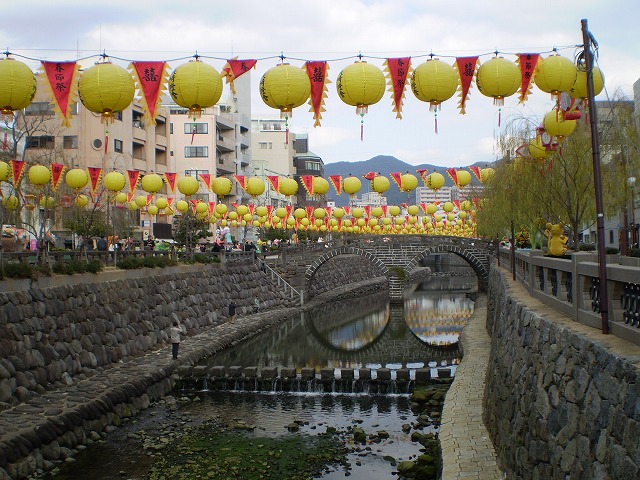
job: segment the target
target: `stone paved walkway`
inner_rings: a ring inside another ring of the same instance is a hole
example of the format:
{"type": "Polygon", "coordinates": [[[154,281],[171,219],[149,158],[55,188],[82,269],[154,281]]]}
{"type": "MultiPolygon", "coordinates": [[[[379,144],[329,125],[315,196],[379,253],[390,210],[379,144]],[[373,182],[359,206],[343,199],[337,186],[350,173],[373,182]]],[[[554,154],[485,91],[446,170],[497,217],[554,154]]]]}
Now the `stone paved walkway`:
{"type": "Polygon", "coordinates": [[[482,419],[482,407],[486,373],[491,345],[491,339],[486,331],[486,297],[480,297],[475,306],[475,312],[464,329],[461,339],[463,358],[455,373],[455,379],[446,396],[442,416],[442,422],[439,435],[443,454],[443,465],[442,480],[474,479],[483,480],[492,480],[505,478],[497,465],[495,450],[482,419]]]}

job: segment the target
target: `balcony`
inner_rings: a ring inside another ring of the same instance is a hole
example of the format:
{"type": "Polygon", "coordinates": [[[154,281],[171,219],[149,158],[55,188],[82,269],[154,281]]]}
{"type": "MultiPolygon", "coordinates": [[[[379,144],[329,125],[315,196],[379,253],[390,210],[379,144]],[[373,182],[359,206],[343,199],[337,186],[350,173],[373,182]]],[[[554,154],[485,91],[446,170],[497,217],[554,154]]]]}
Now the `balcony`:
{"type": "Polygon", "coordinates": [[[251,164],[251,156],[245,153],[242,153],[240,156],[240,162],[241,166],[243,169],[251,164]]]}
{"type": "Polygon", "coordinates": [[[216,146],[219,151],[223,153],[235,152],[235,140],[227,136],[220,134],[216,135],[216,146]]]}
{"type": "Polygon", "coordinates": [[[233,157],[229,155],[219,155],[216,165],[217,175],[229,175],[236,174],[236,165],[235,161],[233,157]]]}
{"type": "Polygon", "coordinates": [[[221,113],[216,116],[216,127],[223,131],[235,130],[235,121],[232,115],[227,113],[221,113]]]}
{"type": "Polygon", "coordinates": [[[156,146],[160,146],[165,148],[166,149],[168,145],[168,141],[166,136],[162,135],[156,133],[155,138],[155,142],[156,146]]]}
{"type": "Polygon", "coordinates": [[[146,130],[142,127],[135,127],[136,121],[135,121],[131,123],[135,126],[132,129],[132,136],[134,140],[137,140],[143,142],[141,143],[146,143],[147,138],[147,134],[146,130]]]}

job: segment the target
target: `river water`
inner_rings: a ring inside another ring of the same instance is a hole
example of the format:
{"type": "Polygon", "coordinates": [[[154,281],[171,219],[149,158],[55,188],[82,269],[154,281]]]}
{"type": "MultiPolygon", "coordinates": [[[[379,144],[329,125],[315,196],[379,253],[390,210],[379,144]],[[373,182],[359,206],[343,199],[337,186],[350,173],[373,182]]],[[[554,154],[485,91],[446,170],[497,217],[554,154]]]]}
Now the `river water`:
{"type": "MultiPolygon", "coordinates": [[[[146,479],[150,468],[163,453],[143,449],[144,439],[164,439],[169,445],[181,429],[212,422],[222,425],[237,421],[255,426],[242,434],[261,439],[302,435],[313,436],[334,426],[340,432],[357,426],[369,433],[384,430],[390,437],[360,447],[352,445],[348,455],[348,464],[326,468],[320,478],[331,480],[349,477],[356,480],[393,479],[397,462],[414,458],[420,454],[421,444],[412,441],[408,426],[416,420],[407,394],[385,394],[325,392],[259,392],[235,390],[232,385],[228,391],[174,391],[175,402],[171,398],[152,407],[114,432],[103,442],[96,443],[77,455],[75,462],[62,468],[52,478],[59,480],[83,480],[146,479]],[[300,430],[293,434],[287,428],[294,421],[300,430]]],[[[473,302],[467,294],[477,288],[477,278],[468,276],[434,276],[419,286],[407,297],[403,306],[390,305],[385,293],[330,303],[282,324],[207,360],[207,365],[312,368],[371,368],[374,373],[377,368],[409,368],[412,376],[415,369],[431,367],[433,376],[444,366],[454,371],[460,357],[456,343],[461,330],[473,312],[473,302]]],[[[427,427],[420,433],[437,432],[436,427],[427,427]]]]}

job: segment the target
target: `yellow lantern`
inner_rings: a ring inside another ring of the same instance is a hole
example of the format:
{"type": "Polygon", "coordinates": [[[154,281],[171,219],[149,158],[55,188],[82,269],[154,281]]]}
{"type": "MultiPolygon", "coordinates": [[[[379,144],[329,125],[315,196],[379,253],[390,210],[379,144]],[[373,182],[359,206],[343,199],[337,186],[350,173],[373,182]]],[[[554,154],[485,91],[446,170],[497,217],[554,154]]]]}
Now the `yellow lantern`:
{"type": "Polygon", "coordinates": [[[565,57],[556,54],[543,59],[539,59],[534,74],[534,81],[539,89],[554,96],[558,95],[562,92],[568,92],[575,85],[577,74],[577,70],[573,62],[565,57]]]}
{"type": "Polygon", "coordinates": [[[176,204],[176,208],[178,211],[183,213],[187,211],[188,209],[188,202],[184,200],[179,200],[176,204]]]}
{"type": "Polygon", "coordinates": [[[576,127],[576,120],[566,120],[562,111],[557,109],[554,109],[546,114],[543,120],[543,125],[547,133],[558,138],[558,142],[562,142],[563,139],[574,131],[576,127]]]}
{"type": "Polygon", "coordinates": [[[286,217],[287,216],[287,212],[285,208],[281,207],[277,208],[275,213],[277,217],[282,219],[286,217]]]}
{"type": "Polygon", "coordinates": [[[101,114],[103,119],[110,122],[114,120],[115,112],[119,112],[127,108],[133,100],[135,89],[135,83],[130,73],[125,69],[107,61],[99,63],[81,72],[78,86],[78,90],[81,102],[89,111],[101,114]]]}
{"type": "Polygon", "coordinates": [[[127,198],[127,194],[123,192],[119,192],[115,197],[115,201],[120,204],[124,204],[128,200],[127,198]]]}
{"type": "Polygon", "coordinates": [[[223,90],[223,84],[221,75],[214,67],[199,60],[197,55],[195,59],[176,68],[172,73],[169,80],[169,91],[172,98],[178,105],[189,109],[189,116],[193,118],[197,118],[202,114],[202,110],[206,108],[211,107],[219,101],[223,90]]]}
{"type": "MultiPolygon", "coordinates": [[[[229,207],[227,207],[224,203],[220,203],[216,205],[215,210],[216,213],[221,216],[228,212],[229,211],[229,207]]],[[[196,205],[196,210],[197,212],[198,208],[196,205]]],[[[206,206],[206,203],[202,204],[206,206]]],[[[200,204],[199,202],[198,205],[200,204]]]]}
{"type": "Polygon", "coordinates": [[[2,87],[0,90],[0,114],[10,116],[12,116],[14,111],[23,109],[30,104],[36,92],[36,77],[28,66],[24,63],[11,58],[0,59],[0,83],[2,87]]]}
{"type": "Polygon", "coordinates": [[[495,175],[495,171],[493,168],[487,167],[488,168],[481,169],[480,172],[480,182],[483,184],[490,181],[495,175]]]}
{"type": "Polygon", "coordinates": [[[471,210],[473,205],[471,201],[467,200],[465,200],[460,203],[460,209],[463,211],[469,211],[471,210]]]}
{"type": "Polygon", "coordinates": [[[458,75],[454,67],[438,59],[430,59],[415,68],[411,80],[411,88],[416,98],[424,102],[428,102],[430,106],[429,110],[435,113],[435,130],[437,134],[437,111],[440,107],[441,103],[452,97],[455,93],[458,87],[458,75]]]}
{"type": "Polygon", "coordinates": [[[261,98],[265,104],[281,111],[281,118],[288,118],[292,116],[292,109],[301,106],[308,100],[311,90],[311,84],[306,71],[301,68],[295,67],[287,63],[283,63],[268,70],[262,77],[259,85],[261,98]]]}
{"type": "Polygon", "coordinates": [[[168,205],[168,200],[165,198],[158,198],[155,203],[155,205],[159,208],[157,209],[164,210],[168,205]]]}
{"type": "Polygon", "coordinates": [[[354,208],[353,208],[351,213],[354,218],[360,218],[363,216],[364,212],[364,211],[362,208],[358,207],[354,208]]]}
{"type": "Polygon", "coordinates": [[[324,195],[328,192],[329,188],[329,184],[328,181],[321,177],[318,176],[313,178],[313,194],[316,195],[324,195]]]}
{"type": "Polygon", "coordinates": [[[444,186],[445,182],[445,179],[443,175],[437,172],[433,172],[425,177],[425,183],[426,186],[434,191],[436,191],[444,186]]]}
{"type": "Polygon", "coordinates": [[[383,225],[386,226],[390,225],[391,223],[391,219],[387,217],[384,217],[382,220],[383,225]]]}
{"type": "Polygon", "coordinates": [[[261,224],[258,220],[254,220],[256,221],[253,221],[253,225],[255,228],[259,228],[261,225],[261,224]]]}
{"type": "Polygon", "coordinates": [[[371,190],[381,194],[385,192],[389,189],[390,185],[389,179],[386,176],[376,175],[371,182],[371,190]]]}
{"type": "MultiPolygon", "coordinates": [[[[196,213],[199,214],[203,214],[208,213],[209,208],[207,203],[200,201],[199,200],[196,204],[196,213]]],[[[219,205],[216,205],[216,213],[218,210],[218,206],[223,205],[224,207],[224,212],[220,212],[222,213],[226,213],[226,205],[221,204],[217,204],[219,205]]]]}
{"type": "Polygon", "coordinates": [[[42,165],[34,165],[29,168],[28,173],[28,178],[30,183],[37,186],[37,187],[41,187],[49,182],[51,177],[51,173],[49,169],[42,165]]]}
{"type": "Polygon", "coordinates": [[[300,224],[306,227],[310,225],[310,221],[309,219],[305,217],[300,220],[300,224]]]}
{"type": "Polygon", "coordinates": [[[376,206],[378,207],[373,207],[371,210],[371,215],[376,218],[380,218],[383,214],[384,213],[382,207],[376,206]]]}
{"type": "Polygon", "coordinates": [[[466,211],[462,211],[458,212],[458,217],[462,220],[466,219],[467,215],[468,215],[466,211]]]}
{"type": "Polygon", "coordinates": [[[232,183],[230,179],[226,177],[218,176],[213,180],[212,185],[212,189],[215,194],[220,198],[224,198],[225,196],[230,194],[232,190],[232,183]]]}
{"type": "Polygon", "coordinates": [[[247,222],[251,222],[253,219],[253,215],[252,215],[249,213],[245,213],[242,217],[243,221],[247,222]]]}
{"type": "Polygon", "coordinates": [[[339,207],[338,207],[333,210],[333,216],[338,219],[344,217],[345,213],[344,209],[339,207]]]}
{"type": "Polygon", "coordinates": [[[41,208],[52,209],[55,205],[55,198],[50,196],[42,196],[44,197],[40,198],[39,204],[41,208]]]}
{"type": "Polygon", "coordinates": [[[434,215],[437,211],[438,208],[436,204],[432,203],[428,205],[427,206],[426,210],[429,215],[434,215]]]}
{"type": "Polygon", "coordinates": [[[451,202],[445,202],[442,207],[442,209],[446,212],[452,212],[454,208],[454,204],[451,202]]]}
{"type": "Polygon", "coordinates": [[[5,181],[9,178],[10,167],[9,166],[6,162],[0,161],[0,182],[5,181]]]}
{"type": "MultiPolygon", "coordinates": [[[[578,68],[575,83],[569,91],[570,96],[576,99],[585,101],[588,97],[587,86],[587,72],[578,68]]],[[[595,96],[602,92],[604,85],[604,77],[602,72],[599,68],[594,66],[592,72],[594,95],[595,96]]]]}
{"type": "Polygon", "coordinates": [[[157,215],[159,212],[159,210],[157,206],[155,205],[150,205],[147,210],[150,215],[157,215]]]}
{"type": "Polygon", "coordinates": [[[414,174],[406,173],[401,176],[401,190],[408,194],[416,188],[418,184],[418,179],[414,174]]]}
{"type": "Polygon", "coordinates": [[[256,197],[262,194],[265,190],[265,185],[264,181],[257,177],[252,177],[247,180],[246,188],[246,192],[250,194],[252,197],[256,197]]]}
{"type": "Polygon", "coordinates": [[[237,212],[233,211],[229,212],[228,213],[227,218],[233,221],[238,220],[238,216],[237,212]]]}
{"type": "Polygon", "coordinates": [[[322,219],[326,216],[326,212],[324,208],[317,207],[313,212],[314,218],[318,219],[322,219]]]}
{"type": "Polygon", "coordinates": [[[519,67],[513,62],[500,57],[495,57],[481,64],[477,72],[476,81],[478,89],[483,95],[494,98],[494,105],[503,106],[505,98],[514,94],[520,86],[521,82],[521,75],[519,67]]]}
{"type": "Polygon", "coordinates": [[[419,207],[415,205],[410,205],[407,209],[408,214],[412,216],[414,216],[418,215],[419,211],[419,207]]]}
{"type": "Polygon", "coordinates": [[[287,177],[280,179],[278,192],[286,197],[297,194],[298,189],[298,183],[294,179],[287,177]]]}
{"type": "Polygon", "coordinates": [[[286,221],[287,226],[294,226],[295,224],[295,219],[292,217],[288,217],[286,221]]]}
{"type": "Polygon", "coordinates": [[[144,191],[153,194],[158,192],[162,189],[163,185],[163,181],[162,177],[158,174],[154,173],[150,173],[144,175],[141,181],[141,186],[144,191]]]}
{"type": "Polygon", "coordinates": [[[456,177],[459,188],[463,188],[471,183],[471,173],[465,170],[457,170],[456,173],[456,177]]]}
{"type": "Polygon", "coordinates": [[[18,198],[14,195],[12,194],[6,197],[3,197],[2,201],[2,205],[8,210],[14,210],[18,207],[19,203],[18,198]]]}
{"type": "Polygon", "coordinates": [[[245,205],[239,205],[236,207],[236,211],[239,213],[237,214],[243,216],[249,213],[249,208],[245,205]]]}
{"type": "Polygon", "coordinates": [[[360,191],[362,185],[360,179],[351,175],[343,180],[343,191],[348,194],[352,197],[360,191]]]}
{"type": "Polygon", "coordinates": [[[258,206],[255,210],[256,215],[259,217],[266,217],[268,213],[268,209],[264,206],[258,206]]]}
{"type": "Polygon", "coordinates": [[[66,173],[65,180],[66,184],[71,188],[77,191],[85,187],[89,181],[89,177],[87,172],[83,169],[75,168],[70,170],[66,173]]]}
{"type": "Polygon", "coordinates": [[[388,211],[391,216],[395,217],[399,215],[400,215],[401,211],[400,207],[395,205],[389,207],[388,211]]]}
{"type": "Polygon", "coordinates": [[[147,197],[144,195],[139,195],[135,198],[134,202],[135,202],[137,206],[141,208],[146,206],[147,204],[147,197]]]}
{"type": "Polygon", "coordinates": [[[550,152],[542,142],[541,137],[537,136],[532,140],[531,140],[528,147],[528,151],[530,156],[533,160],[544,160],[549,156],[550,152]]]}
{"type": "Polygon", "coordinates": [[[128,203],[127,201],[126,208],[130,211],[134,211],[138,210],[139,207],[138,206],[135,202],[136,201],[129,201],[128,203]]]}
{"type": "Polygon", "coordinates": [[[82,195],[78,195],[75,200],[76,204],[77,205],[82,208],[89,204],[89,199],[87,195],[81,194],[82,195]]]}
{"type": "Polygon", "coordinates": [[[103,180],[103,183],[106,189],[112,192],[116,192],[122,190],[125,186],[126,180],[123,174],[119,172],[113,171],[106,174],[103,180]]]}
{"type": "Polygon", "coordinates": [[[368,106],[376,103],[380,101],[384,94],[386,85],[385,76],[381,69],[364,61],[359,60],[343,69],[340,73],[337,79],[336,86],[338,94],[341,100],[348,105],[356,106],[356,114],[361,115],[361,140],[363,137],[363,128],[364,116],[368,111],[368,106]]]}
{"type": "Polygon", "coordinates": [[[189,176],[184,176],[178,180],[177,187],[182,194],[186,196],[190,196],[194,194],[198,191],[200,186],[198,181],[195,177],[189,176]]]}

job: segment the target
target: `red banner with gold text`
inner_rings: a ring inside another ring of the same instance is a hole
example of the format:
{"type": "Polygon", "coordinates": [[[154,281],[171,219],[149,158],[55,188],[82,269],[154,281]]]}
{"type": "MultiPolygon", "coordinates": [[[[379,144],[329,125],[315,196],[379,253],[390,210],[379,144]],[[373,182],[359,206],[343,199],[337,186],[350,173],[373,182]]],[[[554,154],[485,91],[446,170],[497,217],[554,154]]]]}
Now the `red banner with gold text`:
{"type": "Polygon", "coordinates": [[[51,172],[52,190],[55,192],[59,186],[62,178],[62,174],[65,168],[64,164],[52,163],[50,167],[51,172]]]}
{"type": "Polygon", "coordinates": [[[229,85],[231,90],[234,95],[236,94],[234,83],[234,80],[254,67],[258,60],[250,59],[239,59],[235,56],[233,59],[229,59],[220,73],[229,85]]]}
{"type": "Polygon", "coordinates": [[[77,74],[79,67],[76,62],[51,62],[41,61],[42,67],[44,73],[44,77],[53,97],[55,110],[62,117],[62,125],[66,127],[70,127],[71,111],[71,105],[77,101],[77,74]]]}
{"type": "Polygon", "coordinates": [[[461,87],[459,97],[460,95],[459,109],[460,107],[460,114],[466,114],[465,106],[470,87],[478,65],[478,56],[474,56],[472,57],[462,57],[456,58],[456,65],[459,75],[460,83],[461,87]]]}
{"type": "Polygon", "coordinates": [[[322,118],[322,114],[325,110],[324,105],[324,100],[327,96],[327,89],[326,84],[330,82],[327,78],[328,65],[326,61],[308,61],[305,65],[306,69],[311,85],[311,90],[309,104],[311,107],[310,111],[313,112],[314,123],[314,127],[320,126],[320,121],[322,118]]]}
{"type": "Polygon", "coordinates": [[[402,109],[405,92],[405,88],[407,81],[407,77],[410,70],[411,57],[403,57],[401,58],[390,58],[386,59],[385,63],[388,74],[388,82],[391,88],[393,105],[394,105],[393,111],[396,112],[396,119],[402,119],[402,109]]]}
{"type": "Polygon", "coordinates": [[[520,103],[524,103],[531,92],[532,81],[537,63],[539,59],[539,54],[525,53],[527,54],[519,54],[516,62],[519,65],[521,73],[521,82],[519,100],[520,103]]]}
{"type": "Polygon", "coordinates": [[[160,61],[135,61],[131,63],[130,70],[134,78],[137,82],[138,90],[142,93],[141,100],[146,117],[152,124],[156,124],[155,117],[155,113],[161,99],[167,80],[167,74],[168,66],[166,62],[160,61]]]}

